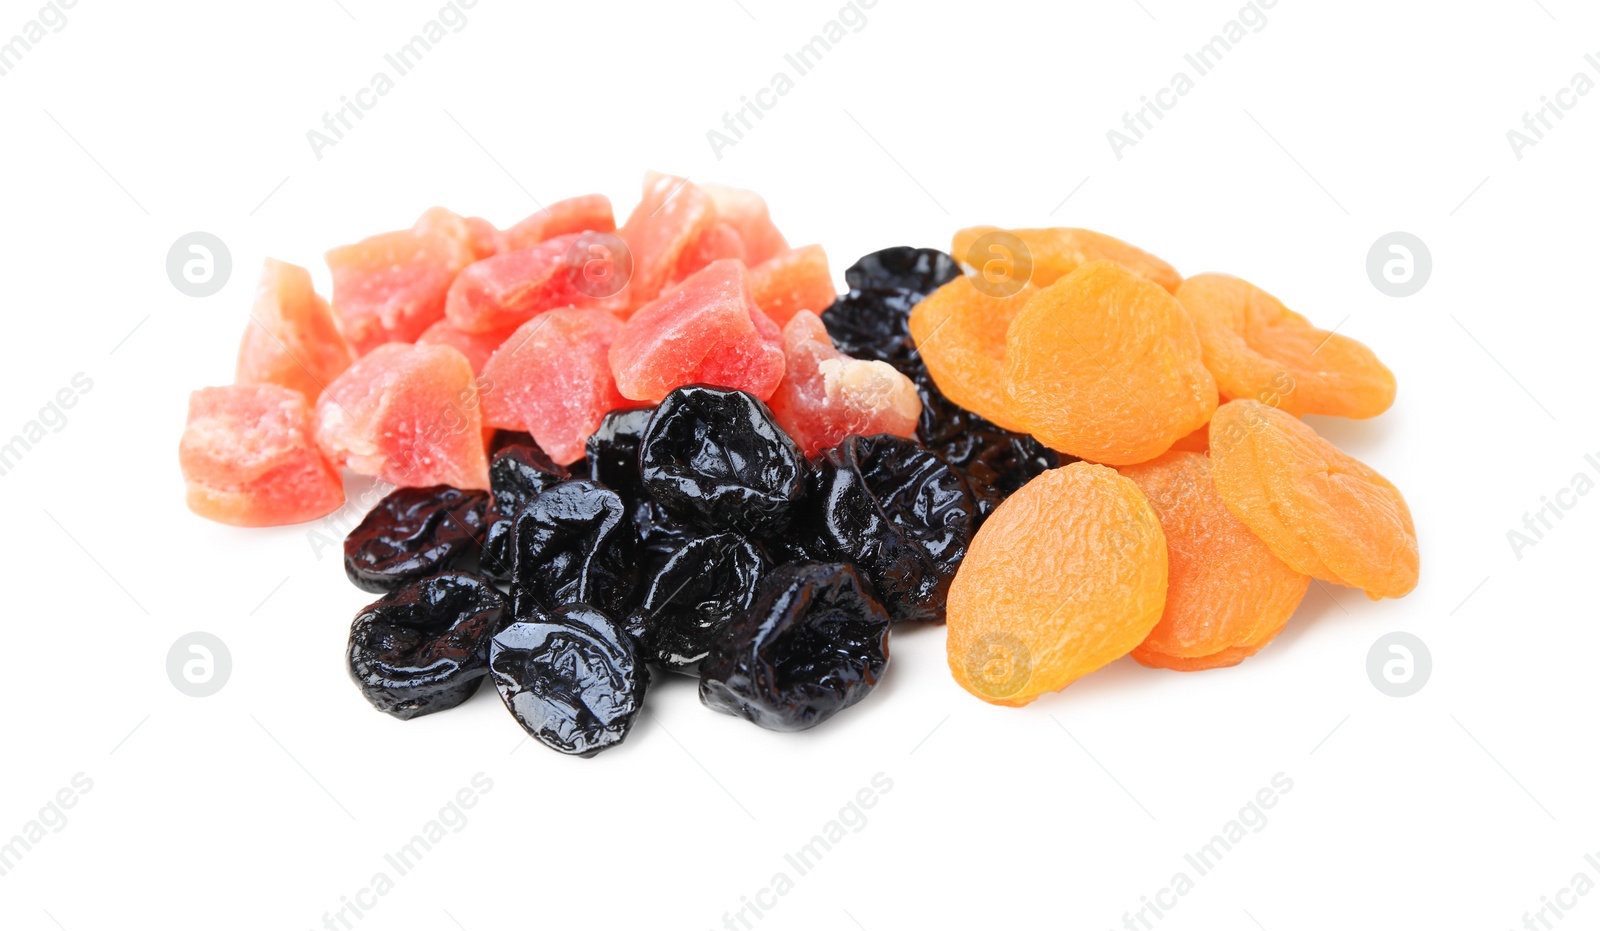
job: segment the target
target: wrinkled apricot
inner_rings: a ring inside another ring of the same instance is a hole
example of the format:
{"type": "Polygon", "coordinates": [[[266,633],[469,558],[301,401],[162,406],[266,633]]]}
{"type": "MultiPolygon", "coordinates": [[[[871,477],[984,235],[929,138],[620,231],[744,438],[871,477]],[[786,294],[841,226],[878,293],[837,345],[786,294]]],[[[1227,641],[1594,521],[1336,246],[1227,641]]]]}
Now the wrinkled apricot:
{"type": "Polygon", "coordinates": [[[1013,238],[1026,247],[1032,273],[1024,281],[1043,288],[1089,262],[1103,260],[1115,262],[1132,272],[1157,284],[1169,292],[1174,292],[1183,279],[1173,266],[1148,252],[1114,237],[1091,230],[1074,228],[1003,229],[991,226],[976,226],[960,230],[953,236],[952,255],[983,273],[985,264],[996,258],[1020,275],[1022,262],[1019,256],[1007,254],[1006,239],[1013,238]],[[985,236],[997,233],[1004,235],[988,245],[977,252],[972,251],[985,236]]]}
{"type": "Polygon", "coordinates": [[[1168,548],[1168,590],[1162,618],[1142,644],[1133,650],[1133,657],[1143,665],[1190,670],[1235,664],[1260,649],[1285,625],[1305,594],[1310,578],[1286,565],[1242,522],[1227,509],[1215,487],[1208,456],[1193,452],[1170,452],[1149,462],[1117,470],[1140,487],[1161,524],[1168,548]]]}
{"type": "Polygon", "coordinates": [[[1003,383],[1010,415],[1044,444],[1082,459],[1113,465],[1133,464],[1154,458],[1209,420],[1218,400],[1215,382],[1203,364],[1199,340],[1183,307],[1160,287],[1113,262],[1091,262],[1036,293],[1012,321],[1008,331],[1003,383]]]}
{"type": "Polygon", "coordinates": [[[971,277],[961,276],[945,284],[915,306],[908,322],[922,360],[942,393],[952,401],[1010,431],[1025,432],[1027,428],[1011,415],[1003,386],[1006,338],[1009,325],[1038,289],[1028,284],[1010,296],[992,296],[977,287],[971,277]]]}
{"type": "Polygon", "coordinates": [[[1135,483],[1104,466],[1076,463],[1038,476],[1000,505],[978,531],[950,589],[947,611],[947,659],[955,680],[972,694],[995,705],[1022,706],[1128,653],[1145,639],[1161,617],[1167,590],[1167,545],[1158,518],[1135,483]]]}
{"type": "Polygon", "coordinates": [[[1222,274],[1202,274],[1185,280],[1175,294],[1190,315],[1200,338],[1207,368],[1213,373],[1224,399],[1251,398],[1296,415],[1319,414],[1359,418],[1370,418],[1390,408],[1396,393],[1395,376],[1366,345],[1348,337],[1319,329],[1266,292],[1242,279],[1222,274]]]}
{"type": "Polygon", "coordinates": [[[1210,426],[1214,481],[1225,505],[1259,537],[1277,557],[1299,572],[1327,581],[1363,589],[1370,597],[1399,597],[1416,587],[1419,571],[1418,545],[1412,517],[1399,490],[1379,473],[1333,446],[1294,416],[1254,400],[1238,399],[1219,406],[1210,426]]]}

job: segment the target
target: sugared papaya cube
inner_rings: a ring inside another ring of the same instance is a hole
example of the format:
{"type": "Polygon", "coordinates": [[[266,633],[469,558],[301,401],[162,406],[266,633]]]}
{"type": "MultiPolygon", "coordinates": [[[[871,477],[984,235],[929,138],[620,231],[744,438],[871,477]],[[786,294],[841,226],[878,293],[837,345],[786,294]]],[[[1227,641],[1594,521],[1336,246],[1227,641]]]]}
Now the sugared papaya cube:
{"type": "Polygon", "coordinates": [[[709,197],[694,184],[685,179],[651,172],[646,177],[641,200],[618,233],[631,254],[632,276],[629,285],[630,304],[637,308],[657,298],[669,284],[685,251],[716,221],[716,212],[709,197]]]}
{"type": "Polygon", "coordinates": [[[272,259],[265,260],[249,322],[242,337],[236,367],[237,384],[266,383],[280,385],[300,392],[312,404],[324,388],[353,362],[353,353],[340,332],[327,302],[315,293],[309,272],[304,268],[272,259]]]}
{"type": "Polygon", "coordinates": [[[769,398],[783,376],[785,366],[779,328],[755,305],[742,264],[726,258],[708,266],[633,314],[611,345],[609,360],[618,389],[625,398],[642,401],[659,401],[675,388],[696,383],[743,390],[763,400],[769,398]]]}
{"type": "Polygon", "coordinates": [[[191,394],[186,428],[179,444],[180,466],[186,482],[186,502],[191,511],[205,518],[227,524],[254,527],[296,523],[321,517],[341,507],[345,500],[340,476],[313,443],[311,411],[302,393],[276,384],[240,384],[202,389],[191,394]]]}
{"type": "Polygon", "coordinates": [[[786,373],[768,403],[774,417],[807,456],[837,445],[850,435],[870,436],[888,433],[904,437],[914,436],[921,412],[921,402],[914,382],[884,361],[853,359],[835,348],[821,319],[809,310],[798,311],[783,329],[786,373]]]}
{"type": "Polygon", "coordinates": [[[405,488],[443,484],[465,489],[488,489],[488,474],[479,398],[470,363],[461,352],[447,345],[384,344],[355,362],[323,392],[315,411],[315,438],[324,455],[332,462],[405,488]]]}
{"type": "Polygon", "coordinates": [[[445,315],[452,325],[465,332],[478,333],[515,328],[545,310],[589,302],[593,298],[582,290],[583,281],[577,263],[581,234],[558,236],[529,248],[499,254],[467,266],[450,286],[445,307],[445,315]]]}
{"type": "Polygon", "coordinates": [[[758,305],[781,328],[801,309],[820,315],[835,301],[836,293],[826,254],[820,245],[809,245],[783,252],[749,269],[749,278],[753,295],[758,305]]]}
{"type": "Polygon", "coordinates": [[[417,345],[447,345],[458,349],[468,360],[475,374],[482,372],[484,366],[493,353],[511,334],[515,328],[507,328],[478,333],[470,333],[455,327],[447,318],[436,322],[417,339],[417,345]]]}
{"type": "Polygon", "coordinates": [[[587,438],[598,428],[606,413],[629,403],[617,392],[608,360],[608,350],[623,326],[612,313],[596,309],[564,308],[541,314],[512,333],[484,366],[481,382],[484,423],[495,428],[527,432],[556,464],[568,465],[584,457],[587,438]]]}
{"type": "Polygon", "coordinates": [[[729,224],[739,232],[746,252],[745,261],[752,266],[765,261],[788,249],[787,242],[771,220],[768,206],[760,195],[749,190],[708,183],[701,186],[702,191],[711,199],[718,219],[729,224]]]}
{"type": "Polygon", "coordinates": [[[502,251],[513,251],[529,248],[554,237],[584,231],[612,232],[616,229],[612,205],[605,195],[584,195],[552,203],[503,231],[501,235],[502,251]]]}
{"type": "Polygon", "coordinates": [[[333,277],[332,305],[347,340],[359,356],[388,341],[412,342],[444,313],[446,295],[457,274],[475,260],[471,234],[463,219],[430,212],[416,228],[375,235],[355,244],[332,249],[325,255],[333,277]]]}
{"type": "Polygon", "coordinates": [[[730,258],[745,262],[746,258],[742,239],[736,229],[725,221],[719,220],[708,227],[682,254],[671,278],[673,284],[681,281],[716,260],[730,258]]]}

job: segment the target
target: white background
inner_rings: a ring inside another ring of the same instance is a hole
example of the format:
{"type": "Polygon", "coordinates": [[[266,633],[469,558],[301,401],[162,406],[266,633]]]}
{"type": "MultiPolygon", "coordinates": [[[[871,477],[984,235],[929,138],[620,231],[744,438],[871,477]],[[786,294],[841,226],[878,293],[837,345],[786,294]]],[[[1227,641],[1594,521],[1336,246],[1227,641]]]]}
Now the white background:
{"type": "MultiPolygon", "coordinates": [[[[754,928],[1115,927],[1163,887],[1278,772],[1294,782],[1267,818],[1153,928],[1511,928],[1571,883],[1600,845],[1592,750],[1598,629],[1593,590],[1600,496],[1585,497],[1519,560],[1506,535],[1600,454],[1594,411],[1597,93],[1516,159],[1505,135],[1600,52],[1600,16],[1577,0],[1476,3],[1284,0],[1138,145],[1115,158],[1105,135],[1240,9],[1236,0],[967,4],[885,0],[719,161],[705,135],[838,11],[838,2],[536,3],[485,0],[341,142],[316,160],[304,136],[440,8],[436,0],[305,0],[267,4],[82,2],[0,82],[5,311],[0,436],[18,430],[79,371],[94,387],[0,483],[6,523],[0,841],[24,825],[80,772],[94,787],[0,882],[0,924],[7,928],[318,928],[479,772],[493,781],[468,818],[353,927],[482,931],[503,926],[713,928],[760,890],[878,772],[893,780],[869,815],[754,928]],[[777,735],[702,708],[688,679],[653,686],[646,715],[624,746],[585,762],[526,743],[491,691],[448,713],[402,724],[368,708],[341,668],[347,619],[369,598],[346,583],[334,548],[315,555],[304,527],[246,532],[204,522],[185,511],[175,453],[190,389],[227,382],[262,257],[308,265],[326,289],[323,249],[410,222],[433,203],[508,224],[559,197],[602,191],[626,213],[646,167],[759,189],[791,243],[823,242],[839,276],[857,254],[899,243],[945,246],[954,228],[975,223],[1092,226],[1135,241],[1190,273],[1218,269],[1251,278],[1318,322],[1371,344],[1399,376],[1398,403],[1377,421],[1315,423],[1406,491],[1422,541],[1422,583],[1403,601],[1371,602],[1353,590],[1315,585],[1286,633],[1243,667],[1194,675],[1144,669],[1126,659],[1021,711],[987,706],[958,689],[946,672],[941,628],[897,630],[887,682],[861,706],[807,735],[777,735]],[[1433,278],[1415,297],[1387,298],[1366,277],[1367,248],[1392,229],[1416,233],[1432,248],[1433,278]],[[1433,677],[1414,698],[1386,698],[1366,678],[1368,647],[1393,630],[1413,631],[1432,648],[1433,677]],[[232,250],[233,278],[215,297],[187,298],[167,280],[167,248],[193,229],[218,234],[232,250]],[[186,698],[166,678],[168,646],[196,629],[220,636],[232,651],[232,679],[213,698],[186,698]]],[[[0,39],[36,13],[39,0],[3,0],[0,39]]],[[[1600,896],[1590,893],[1560,920],[1553,927],[1595,927],[1600,896]]]]}

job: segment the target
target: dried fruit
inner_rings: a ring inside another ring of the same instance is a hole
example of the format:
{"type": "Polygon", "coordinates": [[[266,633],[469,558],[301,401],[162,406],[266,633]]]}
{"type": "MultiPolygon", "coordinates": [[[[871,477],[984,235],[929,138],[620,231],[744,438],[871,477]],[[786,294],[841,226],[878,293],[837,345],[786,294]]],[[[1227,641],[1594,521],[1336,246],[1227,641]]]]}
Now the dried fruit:
{"type": "Polygon", "coordinates": [[[503,595],[486,580],[468,573],[446,573],[408,582],[363,609],[352,623],[347,650],[347,669],[365,697],[376,708],[403,720],[455,707],[473,695],[487,673],[488,643],[508,613],[503,595]]]}
{"type": "Polygon", "coordinates": [[[1192,452],[1170,452],[1150,462],[1118,469],[1141,488],[1161,523],[1168,549],[1168,587],[1163,616],[1145,640],[1131,654],[1144,665],[1189,670],[1236,664],[1257,651],[1282,629],[1306,593],[1309,577],[1288,567],[1242,522],[1227,509],[1213,482],[1211,460],[1204,454],[1192,452]]]}
{"type": "Polygon", "coordinates": [[[483,571],[492,578],[502,581],[510,581],[514,563],[513,538],[515,517],[539,494],[572,477],[568,470],[552,462],[530,438],[527,443],[514,443],[496,451],[489,465],[491,497],[485,520],[487,528],[484,549],[481,560],[483,571]]]}
{"type": "Polygon", "coordinates": [[[1216,487],[1228,509],[1261,538],[1277,557],[1298,571],[1316,578],[1362,589],[1372,598],[1398,597],[1412,590],[1418,581],[1419,555],[1412,515],[1399,491],[1379,473],[1333,446],[1292,415],[1253,400],[1239,399],[1220,406],[1210,428],[1211,456],[1216,487]]]}
{"type": "Polygon", "coordinates": [[[476,333],[498,331],[523,325],[535,316],[552,309],[590,303],[592,298],[584,289],[580,270],[572,261],[573,256],[580,253],[583,234],[567,234],[525,249],[502,253],[471,264],[461,271],[449,288],[444,314],[452,325],[465,332],[476,333]]]}
{"type": "Polygon", "coordinates": [[[382,345],[358,360],[326,389],[316,407],[315,434],[318,445],[331,462],[403,487],[423,487],[441,484],[482,490],[488,488],[487,464],[477,390],[470,364],[460,352],[448,346],[395,344],[382,345]]]}
{"type": "Polygon", "coordinates": [[[957,682],[974,695],[993,704],[1020,706],[1061,688],[1132,650],[1145,639],[1161,617],[1167,589],[1167,546],[1159,521],[1136,484],[1106,467],[1076,462],[1036,478],[1002,504],[977,533],[949,592],[947,652],[950,669],[957,682]]]}
{"type": "Polygon", "coordinates": [[[809,245],[786,251],[749,268],[749,280],[753,298],[764,313],[781,328],[798,312],[804,310],[819,315],[832,304],[836,296],[826,254],[820,245],[809,245]]]}
{"type": "Polygon", "coordinates": [[[603,195],[585,195],[554,202],[502,232],[502,251],[508,252],[526,249],[558,236],[586,231],[610,232],[615,229],[614,215],[609,200],[603,195]]]}
{"type": "Polygon", "coordinates": [[[467,358],[474,374],[480,374],[491,356],[515,331],[515,327],[478,333],[471,333],[460,330],[447,319],[441,319],[432,325],[417,338],[417,345],[442,345],[454,347],[467,358]]]}
{"type": "Polygon", "coordinates": [[[744,392],[694,385],[676,389],[663,400],[651,418],[640,445],[641,482],[649,494],[673,518],[715,531],[737,530],[756,534],[775,533],[788,525],[791,511],[803,492],[807,469],[799,450],[759,400],[744,392]]]}
{"type": "Polygon", "coordinates": [[[609,360],[618,389],[624,397],[642,401],[659,401],[678,386],[698,383],[745,390],[762,399],[769,398],[784,374],[784,360],[779,330],[754,304],[742,265],[732,259],[715,262],[634,313],[611,346],[609,360]]]}
{"type": "Polygon", "coordinates": [[[893,436],[853,437],[822,453],[815,461],[805,504],[789,538],[802,550],[815,558],[851,562],[869,579],[878,598],[895,621],[942,621],[949,586],[972,540],[976,507],[965,480],[955,469],[911,440],[893,436]]]}
{"type": "Polygon", "coordinates": [[[712,199],[696,185],[686,179],[650,172],[645,177],[642,198],[618,232],[631,254],[632,276],[628,286],[628,301],[634,307],[640,307],[660,296],[669,283],[684,253],[718,218],[712,199]]]}
{"type": "Polygon", "coordinates": [[[347,576],[357,587],[374,592],[389,591],[405,583],[452,568],[479,548],[485,536],[488,495],[480,491],[464,491],[444,485],[425,488],[403,488],[394,490],[371,509],[344,541],[344,563],[347,576]]]}
{"type": "Polygon", "coordinates": [[[575,604],[547,613],[518,611],[516,621],[494,636],[489,649],[489,667],[504,704],[528,734],[549,748],[571,755],[588,758],[623,741],[642,706],[649,675],[630,641],[605,614],[587,605],[575,604]]]}
{"type": "Polygon", "coordinates": [[[625,611],[638,580],[637,537],[620,496],[587,480],[576,479],[554,485],[538,495],[517,514],[514,521],[514,563],[512,585],[515,608],[520,618],[535,609],[547,611],[579,601],[616,616],[625,611]]]}
{"type": "Polygon", "coordinates": [[[700,700],[710,708],[746,719],[771,730],[794,731],[813,727],[866,697],[882,677],[889,660],[889,618],[852,567],[843,564],[801,563],[781,565],[763,580],[753,604],[730,623],[701,665],[700,700]]]}
{"type": "Polygon", "coordinates": [[[1166,292],[1112,262],[1090,262],[1034,295],[1012,322],[1008,335],[1004,385],[1010,412],[1046,445],[1083,459],[1114,465],[1144,462],[1166,451],[1177,440],[1207,422],[1216,406],[1216,385],[1202,362],[1199,341],[1184,309],[1166,292]]]}
{"type": "Polygon", "coordinates": [[[680,255],[678,263],[669,279],[669,284],[676,284],[715,261],[723,259],[735,259],[742,263],[746,262],[745,248],[738,232],[730,223],[718,220],[706,228],[680,255]]]}
{"type": "Polygon", "coordinates": [[[1085,229],[1057,228],[1003,230],[990,226],[978,226],[959,230],[953,238],[952,253],[984,274],[983,266],[994,260],[1007,265],[1006,277],[1014,276],[1042,288],[1093,261],[1110,261],[1170,292],[1174,292],[1183,279],[1171,265],[1150,253],[1108,235],[1085,229]]]}
{"type": "Polygon", "coordinates": [[[738,534],[724,533],[689,539],[652,574],[639,607],[629,616],[626,626],[648,660],[664,668],[693,672],[732,619],[751,605],[759,582],[768,569],[767,561],[756,546],[738,534]]]}
{"type": "Polygon", "coordinates": [[[917,304],[909,317],[909,328],[920,356],[942,393],[955,403],[1010,431],[1026,432],[1026,426],[1011,416],[1003,385],[1007,334],[1010,324],[1037,290],[1029,285],[1005,297],[992,296],[977,288],[969,277],[960,277],[946,284],[917,304]]]}
{"type": "Polygon", "coordinates": [[[272,259],[265,260],[249,322],[240,343],[235,379],[238,384],[271,383],[297,390],[312,404],[326,386],[353,362],[353,353],[338,329],[328,303],[315,293],[308,270],[272,259]]]}
{"type": "Polygon", "coordinates": [[[913,307],[924,295],[908,289],[853,289],[839,298],[820,316],[836,346],[845,353],[855,358],[885,361],[911,377],[922,367],[909,331],[908,320],[913,307]]]}
{"type": "Polygon", "coordinates": [[[639,538],[643,564],[647,573],[656,570],[695,535],[678,521],[670,517],[644,490],[640,473],[640,444],[655,408],[635,408],[609,413],[589,441],[587,460],[590,478],[618,492],[627,506],[639,538]]]}
{"type": "Polygon", "coordinates": [[[799,311],[783,328],[787,370],[769,403],[774,416],[807,456],[841,442],[846,436],[888,434],[909,437],[914,434],[923,407],[913,382],[884,361],[854,359],[836,350],[821,319],[809,311],[799,311]]]}
{"type": "Polygon", "coordinates": [[[727,223],[738,232],[745,254],[743,260],[750,265],[759,264],[786,250],[788,246],[783,236],[771,221],[768,206],[760,195],[752,191],[715,184],[704,184],[699,187],[711,199],[718,221],[727,223]]]}
{"type": "Polygon", "coordinates": [[[483,397],[483,418],[488,425],[503,429],[526,430],[557,464],[567,465],[583,458],[586,442],[607,412],[628,403],[617,391],[611,372],[608,352],[622,326],[613,315],[601,310],[566,308],[545,312],[516,330],[483,368],[483,380],[488,386],[483,397]]]}
{"type": "Polygon", "coordinates": [[[412,342],[444,313],[446,295],[457,274],[475,260],[470,231],[458,216],[452,223],[437,215],[426,215],[419,228],[379,234],[352,245],[332,249],[325,255],[333,277],[332,305],[341,322],[343,334],[359,357],[388,341],[412,342]]]}
{"type": "Polygon", "coordinates": [[[961,276],[961,268],[951,256],[939,250],[903,246],[884,249],[864,256],[845,271],[846,284],[851,290],[890,289],[905,289],[920,295],[928,295],[946,283],[961,276]]]}
{"type": "Polygon", "coordinates": [[[311,414],[302,393],[281,386],[261,384],[207,388],[191,393],[186,427],[179,446],[180,465],[186,484],[186,504],[192,512],[208,519],[237,526],[267,526],[296,523],[321,517],[341,507],[345,499],[341,478],[313,444],[311,414]]]}
{"type": "Polygon", "coordinates": [[[1175,294],[1193,321],[1203,349],[1205,364],[1214,376],[1224,399],[1250,398],[1296,415],[1317,414],[1362,418],[1374,417],[1391,407],[1397,389],[1394,375],[1367,346],[1349,337],[1315,328],[1307,319],[1284,306],[1278,299],[1242,279],[1220,274],[1203,274],[1185,280],[1175,294]]]}

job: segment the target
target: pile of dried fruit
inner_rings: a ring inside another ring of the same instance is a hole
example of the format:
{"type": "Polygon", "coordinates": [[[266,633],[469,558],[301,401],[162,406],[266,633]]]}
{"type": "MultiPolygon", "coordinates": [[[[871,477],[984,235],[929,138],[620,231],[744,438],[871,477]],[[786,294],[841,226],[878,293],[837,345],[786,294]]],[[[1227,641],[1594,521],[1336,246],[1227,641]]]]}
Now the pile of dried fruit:
{"type": "Polygon", "coordinates": [[[891,248],[865,257],[845,272],[849,292],[838,296],[821,247],[789,248],[757,194],[653,174],[620,230],[603,196],[564,200],[505,230],[434,207],[407,229],[330,251],[332,305],[318,297],[305,270],[268,260],[231,386],[196,391],[180,450],[190,509],[214,520],[251,527],[315,519],[343,505],[339,466],[396,486],[345,540],[345,571],[358,587],[383,594],[350,626],[348,670],[373,706],[404,719],[457,706],[489,679],[528,734],[561,752],[589,756],[623,740],[642,706],[651,667],[697,675],[704,704],[779,731],[811,727],[866,697],[884,674],[893,622],[947,620],[950,667],[959,684],[988,701],[1020,706],[1130,652],[1143,664],[1191,671],[1239,663],[1281,631],[1314,577],[1395,598],[1416,585],[1417,542],[1403,498],[1383,477],[1320,439],[1297,414],[1373,417],[1392,403],[1395,379],[1364,345],[1321,331],[1248,282],[1216,274],[1183,279],[1166,263],[1114,238],[1083,230],[961,230],[953,246],[976,273],[936,249],[891,248]]]}

